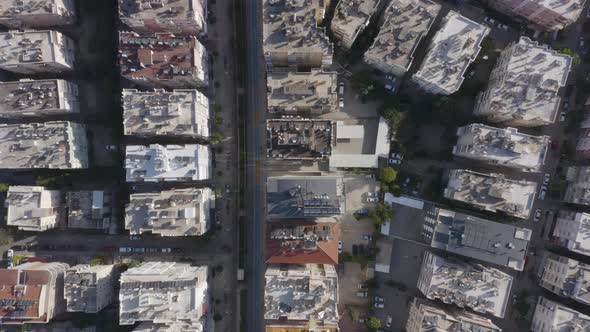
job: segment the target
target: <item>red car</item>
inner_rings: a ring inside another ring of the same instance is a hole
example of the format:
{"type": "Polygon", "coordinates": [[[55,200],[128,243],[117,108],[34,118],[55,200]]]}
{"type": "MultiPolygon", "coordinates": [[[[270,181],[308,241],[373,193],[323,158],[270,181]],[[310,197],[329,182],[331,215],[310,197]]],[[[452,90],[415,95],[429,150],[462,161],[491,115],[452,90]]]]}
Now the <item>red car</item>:
{"type": "Polygon", "coordinates": [[[551,144],[551,149],[554,150],[558,150],[559,146],[559,142],[557,141],[552,141],[551,144]]]}
{"type": "Polygon", "coordinates": [[[118,251],[118,248],[116,247],[104,247],[102,248],[101,249],[101,250],[108,253],[109,252],[114,252],[118,251]]]}

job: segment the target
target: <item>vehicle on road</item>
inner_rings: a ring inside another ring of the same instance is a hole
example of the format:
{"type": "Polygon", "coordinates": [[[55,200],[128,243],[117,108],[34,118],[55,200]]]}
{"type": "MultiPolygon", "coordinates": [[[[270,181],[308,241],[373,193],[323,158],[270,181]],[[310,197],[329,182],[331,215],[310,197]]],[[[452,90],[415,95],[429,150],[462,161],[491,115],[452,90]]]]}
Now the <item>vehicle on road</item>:
{"type": "Polygon", "coordinates": [[[539,193],[539,198],[540,200],[544,200],[546,195],[547,189],[548,189],[547,186],[543,185],[542,187],[541,185],[540,195],[539,193]]]}
{"type": "Polygon", "coordinates": [[[105,149],[111,151],[116,151],[117,149],[117,145],[107,145],[106,144],[105,149]]]}
{"type": "Polygon", "coordinates": [[[339,101],[339,108],[344,108],[344,98],[340,98],[339,101]]]}
{"type": "Polygon", "coordinates": [[[374,203],[378,201],[378,198],[376,197],[368,197],[367,196],[366,201],[370,203],[374,203]]]}
{"type": "Polygon", "coordinates": [[[384,308],[384,303],[382,302],[376,302],[374,305],[375,308],[384,308]]]}
{"type": "Polygon", "coordinates": [[[342,253],[343,249],[342,241],[338,241],[338,253],[342,253]]]}
{"type": "Polygon", "coordinates": [[[135,234],[131,234],[129,237],[130,240],[140,240],[143,238],[139,235],[135,234]]]}
{"type": "Polygon", "coordinates": [[[388,315],[386,321],[386,327],[389,328],[391,327],[392,323],[392,319],[391,315],[388,315]]]}
{"type": "Polygon", "coordinates": [[[401,164],[401,160],[397,159],[389,159],[389,164],[392,165],[399,165],[401,164]]]}
{"type": "Polygon", "coordinates": [[[560,145],[558,141],[553,140],[551,143],[551,149],[554,150],[558,150],[560,145]]]}
{"type": "Polygon", "coordinates": [[[367,285],[363,283],[359,283],[358,285],[358,289],[367,290],[368,288],[368,286],[367,285]]]}
{"type": "Polygon", "coordinates": [[[117,247],[107,246],[108,247],[104,247],[100,249],[102,251],[108,253],[116,252],[118,248],[117,247]]]}
{"type": "Polygon", "coordinates": [[[368,292],[366,291],[360,291],[356,293],[356,296],[359,297],[363,298],[367,298],[368,294],[368,292]]]}
{"type": "Polygon", "coordinates": [[[184,253],[185,251],[185,249],[184,248],[176,247],[174,248],[172,248],[172,252],[177,253],[184,253]]]}
{"type": "Polygon", "coordinates": [[[361,208],[363,209],[359,209],[355,211],[355,214],[361,215],[365,215],[369,213],[369,210],[366,208],[361,208]]]}
{"type": "Polygon", "coordinates": [[[578,47],[581,51],[582,50],[585,48],[585,38],[584,36],[580,36],[578,40],[578,47]]]}
{"type": "Polygon", "coordinates": [[[342,82],[340,83],[339,84],[339,94],[342,95],[344,94],[344,83],[342,82]]]}
{"type": "Polygon", "coordinates": [[[539,222],[541,218],[542,214],[542,211],[539,209],[537,209],[534,214],[534,216],[533,221],[535,222],[539,222]]]}
{"type": "Polygon", "coordinates": [[[142,253],[146,252],[146,248],[141,247],[137,247],[135,248],[131,248],[132,250],[132,252],[137,253],[142,253]]]}
{"type": "Polygon", "coordinates": [[[231,193],[231,187],[228,183],[227,185],[226,183],[224,191],[227,198],[228,196],[229,198],[229,196],[231,193]]]}
{"type": "Polygon", "coordinates": [[[493,26],[495,25],[496,21],[493,19],[488,17],[484,17],[484,19],[483,19],[485,23],[487,23],[493,26]]]}
{"type": "Polygon", "coordinates": [[[345,267],[343,262],[339,262],[338,265],[338,273],[343,274],[345,270],[345,267]]]}
{"type": "Polygon", "coordinates": [[[368,234],[365,234],[362,236],[363,240],[371,241],[372,240],[372,236],[368,234]]]}
{"type": "Polygon", "coordinates": [[[509,27],[507,25],[503,24],[499,24],[498,27],[499,28],[503,30],[504,31],[508,31],[509,29],[509,27]]]}
{"type": "Polygon", "coordinates": [[[133,250],[133,248],[127,247],[121,247],[120,249],[119,247],[119,252],[122,253],[131,253],[133,250]]]}
{"type": "Polygon", "coordinates": [[[377,294],[374,298],[375,303],[376,302],[380,302],[384,303],[385,301],[386,300],[382,297],[378,295],[377,294]]]}
{"type": "Polygon", "coordinates": [[[386,90],[391,92],[395,92],[394,86],[390,85],[391,84],[386,84],[385,87],[386,90]]]}
{"type": "Polygon", "coordinates": [[[367,197],[377,197],[377,193],[375,192],[367,192],[367,197]]]}
{"type": "Polygon", "coordinates": [[[8,259],[12,259],[12,258],[14,255],[14,251],[12,249],[8,249],[7,252],[6,256],[8,259]]]}
{"type": "Polygon", "coordinates": [[[559,122],[564,122],[566,119],[566,112],[562,112],[560,113],[559,122]]]}
{"type": "Polygon", "coordinates": [[[550,181],[551,175],[549,173],[545,173],[543,179],[543,185],[548,185],[550,181]]]}

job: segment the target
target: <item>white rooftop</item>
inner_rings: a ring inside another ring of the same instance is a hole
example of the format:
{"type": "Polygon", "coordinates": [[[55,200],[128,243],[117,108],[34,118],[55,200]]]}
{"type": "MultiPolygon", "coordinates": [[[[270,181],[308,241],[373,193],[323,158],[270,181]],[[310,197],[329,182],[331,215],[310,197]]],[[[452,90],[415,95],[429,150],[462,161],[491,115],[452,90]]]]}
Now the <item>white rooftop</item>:
{"type": "Polygon", "coordinates": [[[60,79],[55,79],[33,80],[25,79],[20,81],[8,82],[0,82],[0,98],[3,102],[0,105],[0,117],[11,117],[40,116],[61,113],[66,114],[79,112],[78,92],[78,88],[76,84],[60,79]]]}
{"type": "Polygon", "coordinates": [[[207,0],[201,0],[118,0],[119,16],[122,21],[133,29],[142,28],[146,30],[162,31],[174,33],[185,33],[196,34],[206,29],[206,18],[207,0]]]}
{"type": "Polygon", "coordinates": [[[131,234],[141,234],[147,232],[164,236],[185,236],[202,235],[207,232],[210,226],[210,213],[211,200],[215,198],[210,188],[199,189],[191,188],[189,189],[178,189],[153,193],[131,194],[129,203],[126,207],[125,228],[129,230],[131,234]]]}
{"type": "Polygon", "coordinates": [[[453,259],[446,259],[426,251],[423,260],[422,267],[418,283],[418,287],[425,296],[430,299],[439,299],[446,304],[453,304],[461,308],[466,307],[478,312],[503,318],[509,301],[509,296],[513,280],[511,276],[496,269],[486,267],[479,264],[473,264],[453,259]]]}
{"type": "Polygon", "coordinates": [[[370,64],[385,64],[382,66],[376,65],[378,68],[387,72],[404,72],[408,71],[414,59],[414,53],[422,39],[426,36],[439,12],[441,8],[441,5],[431,0],[392,0],[383,14],[383,23],[372,45],[367,51],[364,56],[366,62],[370,64]],[[387,67],[395,68],[387,70],[387,67]]]}
{"type": "Polygon", "coordinates": [[[306,265],[292,265],[285,267],[268,266],[265,275],[266,282],[265,291],[265,313],[264,317],[266,320],[299,321],[317,320],[326,325],[337,325],[339,319],[337,307],[338,301],[338,279],[334,265],[322,265],[308,264],[306,265]]]}
{"type": "Polygon", "coordinates": [[[464,202],[484,210],[495,212],[502,212],[515,217],[526,219],[529,217],[534,201],[536,193],[537,183],[523,180],[514,180],[506,178],[503,174],[495,173],[486,174],[460,169],[450,171],[448,184],[444,192],[444,197],[450,199],[464,202]]]}
{"type": "Polygon", "coordinates": [[[566,178],[568,185],[564,197],[565,202],[583,205],[590,205],[590,166],[571,166],[567,168],[566,178]]]}
{"type": "Polygon", "coordinates": [[[567,211],[563,210],[559,212],[553,233],[553,236],[558,240],[560,245],[571,251],[579,253],[583,255],[590,256],[590,214],[581,212],[567,211]]]}
{"type": "Polygon", "coordinates": [[[153,144],[149,146],[133,145],[126,146],[126,164],[127,182],[156,181],[191,181],[206,180],[210,178],[211,164],[211,151],[209,146],[196,144],[176,145],[165,145],[153,144]]]}
{"type": "Polygon", "coordinates": [[[552,301],[540,296],[537,303],[532,320],[531,331],[536,332],[559,332],[563,331],[574,332],[584,332],[590,330],[590,317],[556,302],[552,301]]]}
{"type": "Polygon", "coordinates": [[[518,132],[518,129],[512,128],[498,128],[480,124],[473,124],[463,127],[459,127],[457,131],[458,139],[457,143],[452,150],[454,155],[472,159],[477,159],[482,160],[491,164],[517,168],[527,171],[539,171],[544,164],[548,149],[550,140],[550,136],[533,136],[518,132]]]}
{"type": "Polygon", "coordinates": [[[425,300],[415,298],[410,308],[410,315],[406,327],[406,332],[501,332],[501,329],[494,324],[490,319],[479,316],[465,310],[455,310],[451,308],[443,308],[435,305],[425,300]]]}
{"type": "Polygon", "coordinates": [[[108,231],[111,224],[111,220],[113,212],[113,192],[100,190],[70,191],[66,193],[66,198],[68,210],[68,228],[96,229],[101,230],[108,231]]]}
{"type": "Polygon", "coordinates": [[[283,72],[277,71],[268,73],[267,84],[267,106],[269,112],[286,113],[296,113],[299,111],[309,111],[320,114],[338,110],[338,93],[337,72],[325,72],[321,70],[315,69],[310,72],[283,72]]]}
{"type": "Polygon", "coordinates": [[[115,285],[114,269],[114,265],[95,265],[81,264],[69,268],[66,272],[64,280],[64,297],[67,301],[67,312],[74,312],[97,313],[114,301],[113,297],[115,285]]]}
{"type": "Polygon", "coordinates": [[[124,89],[122,93],[124,114],[124,123],[125,135],[150,136],[196,136],[209,137],[209,99],[203,94],[197,90],[190,90],[176,89],[169,92],[161,89],[145,92],[134,89],[124,89]]]}
{"type": "Polygon", "coordinates": [[[31,231],[42,231],[56,227],[60,217],[61,210],[64,206],[60,191],[56,190],[47,190],[43,187],[37,186],[10,186],[7,195],[5,202],[5,206],[7,209],[6,222],[8,226],[18,226],[19,229],[31,231]]]}
{"type": "Polygon", "coordinates": [[[491,74],[490,82],[487,88],[478,98],[475,114],[489,115],[492,122],[509,121],[516,118],[521,121],[534,120],[539,120],[545,123],[555,123],[561,100],[558,94],[559,89],[565,85],[572,65],[572,58],[551,49],[546,45],[542,45],[525,37],[521,37],[519,41],[514,43],[502,52],[498,65],[491,74]]]}
{"type": "Polygon", "coordinates": [[[58,63],[62,64],[69,69],[73,69],[74,61],[74,53],[73,44],[71,40],[60,32],[51,30],[27,30],[23,31],[10,31],[0,33],[0,67],[5,66],[50,63],[58,63]]]}
{"type": "Polygon", "coordinates": [[[481,48],[480,44],[490,31],[488,27],[470,20],[454,11],[450,11],[443,21],[443,25],[437,32],[428,48],[428,52],[421,65],[418,71],[414,74],[413,79],[421,85],[431,86],[448,94],[458,91],[464,79],[464,74],[467,68],[476,58],[481,48]]]}
{"type": "Polygon", "coordinates": [[[566,257],[551,253],[546,252],[543,261],[542,266],[539,272],[539,285],[544,288],[552,292],[561,296],[569,298],[590,306],[590,265],[566,257]]]}
{"type": "Polygon", "coordinates": [[[573,21],[576,21],[580,15],[580,12],[584,9],[584,5],[587,0],[536,0],[538,4],[550,9],[554,12],[557,13],[566,18],[573,21]]]}
{"type": "Polygon", "coordinates": [[[48,22],[67,24],[73,23],[75,19],[75,8],[74,1],[68,0],[3,0],[0,4],[0,20],[16,21],[20,22],[10,22],[9,26],[18,26],[22,22],[26,26],[35,25],[34,22],[38,22],[39,25],[46,26],[48,22]],[[46,17],[53,15],[63,17],[63,21],[57,20],[53,20],[45,21],[46,17]]]}
{"type": "Polygon", "coordinates": [[[331,22],[331,29],[337,38],[341,39],[346,48],[350,48],[356,38],[369,23],[371,17],[379,5],[380,0],[340,0],[336,6],[334,15],[331,22]]]}

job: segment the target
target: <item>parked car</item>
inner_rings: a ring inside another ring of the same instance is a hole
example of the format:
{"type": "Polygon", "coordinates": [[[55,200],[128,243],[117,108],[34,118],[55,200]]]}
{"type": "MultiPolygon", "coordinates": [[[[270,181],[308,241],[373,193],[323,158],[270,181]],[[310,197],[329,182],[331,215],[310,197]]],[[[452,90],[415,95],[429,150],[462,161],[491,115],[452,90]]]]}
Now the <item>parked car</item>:
{"type": "Polygon", "coordinates": [[[386,327],[389,328],[391,327],[392,323],[392,319],[391,315],[388,315],[386,321],[386,327]]]}
{"type": "Polygon", "coordinates": [[[361,208],[363,209],[359,209],[355,211],[356,214],[361,215],[365,215],[369,213],[369,210],[365,208],[361,208]]]}
{"type": "Polygon", "coordinates": [[[546,195],[547,189],[548,189],[547,186],[543,185],[541,188],[540,192],[539,197],[540,200],[544,200],[546,195]]]}
{"type": "Polygon", "coordinates": [[[375,192],[367,192],[367,197],[377,197],[377,193],[375,192]]]}
{"type": "Polygon", "coordinates": [[[551,149],[554,150],[558,150],[560,145],[559,142],[554,140],[554,141],[551,142],[551,149]]]}
{"type": "Polygon", "coordinates": [[[344,98],[340,98],[339,101],[339,106],[340,108],[344,108],[344,98]]]}
{"type": "Polygon", "coordinates": [[[560,113],[559,122],[564,122],[566,119],[566,112],[562,112],[560,113]]]}
{"type": "Polygon", "coordinates": [[[499,24],[498,27],[499,28],[503,30],[504,31],[508,31],[509,29],[509,27],[507,25],[503,24],[499,24]]]}
{"type": "Polygon", "coordinates": [[[179,253],[184,253],[185,251],[185,249],[184,248],[176,247],[174,248],[172,248],[172,252],[179,253]]]}
{"type": "Polygon", "coordinates": [[[132,248],[132,252],[137,253],[142,253],[146,252],[146,248],[140,247],[136,247],[138,248],[132,248]]]}
{"type": "Polygon", "coordinates": [[[386,84],[385,87],[386,90],[392,92],[394,92],[394,87],[392,85],[388,84],[386,84]]]}
{"type": "Polygon", "coordinates": [[[374,305],[375,308],[384,308],[384,303],[382,302],[376,302],[374,305]]]}
{"type": "Polygon", "coordinates": [[[120,253],[128,253],[132,252],[132,248],[128,247],[120,247],[119,250],[120,253]]]}
{"type": "Polygon", "coordinates": [[[344,83],[342,82],[340,83],[339,84],[339,94],[342,95],[344,94],[344,83]]]}
{"type": "Polygon", "coordinates": [[[585,47],[585,40],[584,36],[580,36],[578,42],[578,46],[581,50],[582,49],[585,47]]]}
{"type": "Polygon", "coordinates": [[[368,286],[367,285],[363,283],[359,283],[358,285],[358,289],[367,290],[368,288],[368,286]]]}
{"type": "Polygon", "coordinates": [[[535,222],[539,222],[541,218],[542,214],[542,211],[539,209],[538,208],[535,212],[533,220],[535,222]]]}
{"type": "Polygon", "coordinates": [[[368,234],[365,234],[362,236],[363,240],[371,241],[372,240],[372,236],[368,234]]]}
{"type": "Polygon", "coordinates": [[[8,259],[12,259],[12,258],[14,255],[14,251],[12,249],[8,249],[6,255],[6,256],[8,259]]]}
{"type": "Polygon", "coordinates": [[[117,145],[107,145],[106,144],[105,149],[111,151],[116,151],[117,149],[117,145]]]}
{"type": "Polygon", "coordinates": [[[139,235],[135,234],[131,234],[129,237],[130,240],[140,240],[143,238],[139,235]]]}
{"type": "Polygon", "coordinates": [[[367,298],[368,294],[368,292],[366,291],[360,291],[356,293],[356,296],[359,297],[363,298],[367,298]]]}
{"type": "Polygon", "coordinates": [[[549,173],[545,173],[544,176],[543,181],[543,185],[548,185],[550,181],[551,175],[549,173]]]}
{"type": "Polygon", "coordinates": [[[376,302],[380,302],[384,303],[385,301],[386,300],[382,297],[378,295],[377,294],[374,298],[375,303],[376,302]]]}
{"type": "Polygon", "coordinates": [[[389,159],[389,164],[392,165],[399,165],[401,164],[401,160],[397,159],[389,159]]]}
{"type": "Polygon", "coordinates": [[[338,253],[342,253],[343,249],[342,241],[338,241],[338,253]]]}
{"type": "Polygon", "coordinates": [[[491,25],[495,25],[496,21],[493,19],[488,17],[484,17],[484,22],[485,22],[491,25]]]}
{"type": "Polygon", "coordinates": [[[378,198],[376,197],[368,197],[367,196],[366,201],[370,203],[374,203],[378,201],[378,198]]]}

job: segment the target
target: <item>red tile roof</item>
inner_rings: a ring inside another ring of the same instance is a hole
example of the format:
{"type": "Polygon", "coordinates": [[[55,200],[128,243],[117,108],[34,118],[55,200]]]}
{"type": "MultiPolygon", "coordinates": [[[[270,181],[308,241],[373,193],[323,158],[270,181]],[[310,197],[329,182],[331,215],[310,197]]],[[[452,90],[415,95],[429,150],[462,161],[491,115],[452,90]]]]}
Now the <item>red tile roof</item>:
{"type": "Polygon", "coordinates": [[[5,323],[36,322],[46,322],[47,318],[46,312],[41,313],[39,310],[42,293],[49,287],[50,279],[50,273],[46,271],[7,269],[0,269],[0,322],[5,323]]]}

